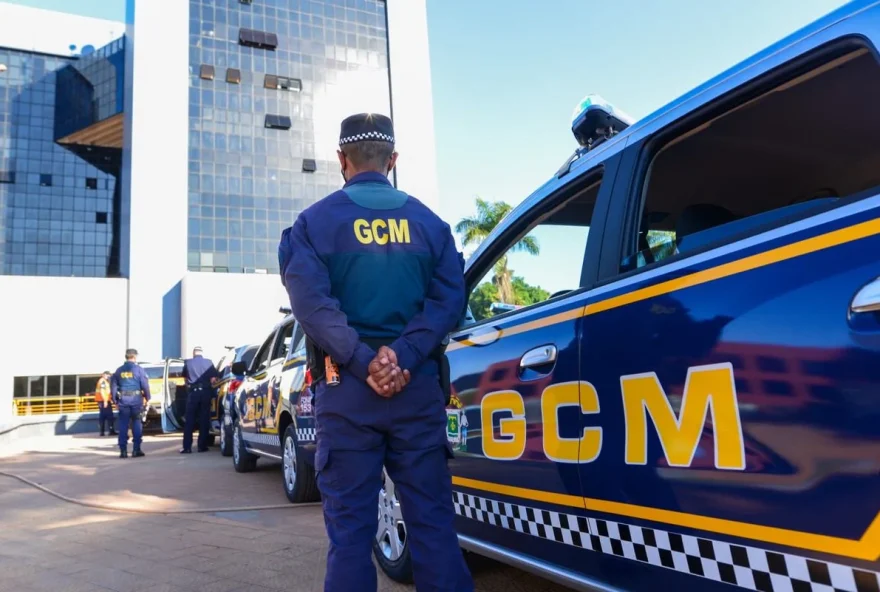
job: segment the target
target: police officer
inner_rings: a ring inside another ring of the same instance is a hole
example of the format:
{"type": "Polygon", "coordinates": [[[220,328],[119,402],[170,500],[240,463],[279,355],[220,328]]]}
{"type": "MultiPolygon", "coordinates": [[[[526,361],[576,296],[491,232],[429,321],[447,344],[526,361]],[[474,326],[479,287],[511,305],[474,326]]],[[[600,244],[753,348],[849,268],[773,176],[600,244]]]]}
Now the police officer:
{"type": "Polygon", "coordinates": [[[111,378],[111,395],[117,406],[120,425],[118,439],[120,451],[120,458],[127,458],[128,454],[127,450],[129,427],[129,421],[132,426],[133,452],[132,456],[136,458],[145,456],[141,449],[143,427],[141,414],[145,405],[150,400],[150,391],[149,382],[145,372],[137,363],[138,352],[134,349],[127,349],[125,354],[126,362],[115,371],[111,378]]]}
{"type": "Polygon", "coordinates": [[[183,440],[183,445],[180,454],[188,454],[192,452],[193,432],[198,421],[198,452],[204,452],[208,450],[208,440],[210,433],[210,413],[211,401],[214,396],[213,386],[219,375],[212,361],[204,357],[202,348],[198,346],[193,349],[193,357],[184,361],[184,372],[187,388],[187,399],[183,440]]]}
{"type": "Polygon", "coordinates": [[[95,397],[99,410],[99,415],[100,437],[105,436],[105,426],[109,427],[109,436],[117,435],[114,425],[114,419],[112,405],[110,377],[111,373],[108,371],[104,371],[96,384],[95,397]]]}
{"type": "Polygon", "coordinates": [[[454,528],[451,476],[446,463],[452,455],[446,436],[445,396],[440,385],[440,344],[462,317],[466,302],[462,263],[449,226],[418,200],[394,188],[386,178],[397,162],[392,121],[387,116],[360,113],[342,121],[338,155],[345,187],[308,207],[284,234],[278,250],[283,283],[289,294],[292,310],[309,338],[310,370],[314,379],[317,434],[316,470],[330,544],[325,585],[326,592],[374,592],[378,581],[370,553],[377,528],[376,507],[384,466],[399,492],[408,532],[417,591],[469,592],[474,589],[454,528]]]}

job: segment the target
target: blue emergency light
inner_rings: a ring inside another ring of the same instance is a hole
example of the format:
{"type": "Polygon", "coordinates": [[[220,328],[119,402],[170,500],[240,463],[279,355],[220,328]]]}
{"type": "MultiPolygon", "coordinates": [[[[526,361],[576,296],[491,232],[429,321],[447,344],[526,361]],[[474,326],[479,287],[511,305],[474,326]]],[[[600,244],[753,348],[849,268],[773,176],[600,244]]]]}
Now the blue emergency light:
{"type": "Polygon", "coordinates": [[[587,96],[578,103],[572,115],[572,132],[580,146],[589,149],[601,141],[607,140],[628,127],[633,123],[634,119],[614,107],[598,95],[592,94],[587,96]]]}

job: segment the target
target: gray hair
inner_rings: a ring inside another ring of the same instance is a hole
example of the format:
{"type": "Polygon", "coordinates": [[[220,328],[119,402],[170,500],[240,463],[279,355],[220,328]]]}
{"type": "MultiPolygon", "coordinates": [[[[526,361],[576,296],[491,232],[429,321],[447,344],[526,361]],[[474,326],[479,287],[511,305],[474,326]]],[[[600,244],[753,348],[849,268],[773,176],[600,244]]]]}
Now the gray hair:
{"type": "Polygon", "coordinates": [[[363,141],[347,144],[341,147],[342,151],[357,169],[371,169],[385,173],[388,161],[391,157],[394,151],[394,145],[390,142],[370,140],[372,141],[363,141]]]}

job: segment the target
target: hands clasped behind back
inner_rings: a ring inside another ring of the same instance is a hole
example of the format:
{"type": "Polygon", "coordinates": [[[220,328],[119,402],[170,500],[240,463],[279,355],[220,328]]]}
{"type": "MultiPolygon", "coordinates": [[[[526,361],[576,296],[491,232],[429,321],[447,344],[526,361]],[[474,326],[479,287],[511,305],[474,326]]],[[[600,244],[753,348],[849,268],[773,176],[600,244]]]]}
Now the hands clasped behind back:
{"type": "Polygon", "coordinates": [[[405,386],[410,382],[411,374],[408,369],[401,369],[398,365],[397,355],[391,347],[383,346],[378,349],[377,354],[368,366],[369,374],[366,382],[380,397],[390,398],[402,391],[405,386]]]}

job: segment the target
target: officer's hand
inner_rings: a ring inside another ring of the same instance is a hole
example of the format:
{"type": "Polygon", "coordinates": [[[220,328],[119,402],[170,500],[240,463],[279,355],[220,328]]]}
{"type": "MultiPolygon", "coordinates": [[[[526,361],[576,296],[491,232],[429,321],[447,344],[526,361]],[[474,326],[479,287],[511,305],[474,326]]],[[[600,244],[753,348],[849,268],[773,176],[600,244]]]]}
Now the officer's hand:
{"type": "Polygon", "coordinates": [[[380,347],[376,356],[369,365],[368,371],[376,386],[383,390],[380,394],[384,394],[392,391],[391,386],[400,375],[400,370],[397,364],[397,357],[395,352],[390,348],[386,346],[380,347]]]}
{"type": "Polygon", "coordinates": [[[388,384],[384,386],[380,386],[376,380],[372,375],[367,378],[367,384],[380,396],[386,398],[390,398],[402,391],[405,386],[410,383],[411,373],[407,370],[398,370],[393,376],[393,380],[388,384]]]}

